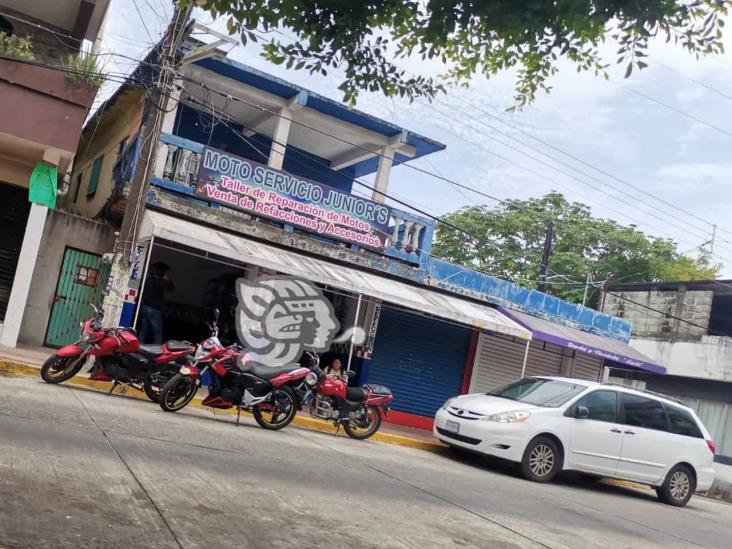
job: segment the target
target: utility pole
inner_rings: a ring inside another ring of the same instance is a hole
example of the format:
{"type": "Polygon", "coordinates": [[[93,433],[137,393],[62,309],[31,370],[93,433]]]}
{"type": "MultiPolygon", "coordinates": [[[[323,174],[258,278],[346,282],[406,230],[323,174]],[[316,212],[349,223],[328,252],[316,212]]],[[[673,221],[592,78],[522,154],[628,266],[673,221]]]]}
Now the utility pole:
{"type": "Polygon", "coordinates": [[[172,84],[181,60],[178,51],[191,17],[192,5],[182,7],[176,3],[171,21],[164,37],[158,47],[158,59],[159,71],[156,81],[150,89],[144,109],[146,116],[142,124],[139,137],[141,145],[139,159],[132,176],[121,226],[115,245],[114,257],[104,303],[105,315],[108,322],[115,324],[120,317],[124,298],[128,286],[131,266],[134,261],[138,231],[144,215],[151,168],[155,165],[164,113],[169,109],[172,84]]]}
{"type": "Polygon", "coordinates": [[[546,226],[545,238],[542,261],[540,266],[538,290],[542,292],[546,292],[546,284],[547,272],[552,245],[554,225],[553,221],[549,221],[546,226]]]}
{"type": "Polygon", "coordinates": [[[592,277],[591,272],[588,272],[586,279],[586,283],[584,289],[583,297],[582,302],[582,306],[585,306],[586,304],[588,294],[588,290],[590,285],[592,281],[592,277]]]}
{"type": "Polygon", "coordinates": [[[717,225],[713,224],[711,240],[710,241],[710,256],[714,256],[714,246],[716,237],[717,225]]]}
{"type": "Polygon", "coordinates": [[[601,297],[599,311],[604,313],[605,301],[609,285],[611,280],[613,276],[613,272],[607,273],[607,275],[601,286],[601,297]]]}

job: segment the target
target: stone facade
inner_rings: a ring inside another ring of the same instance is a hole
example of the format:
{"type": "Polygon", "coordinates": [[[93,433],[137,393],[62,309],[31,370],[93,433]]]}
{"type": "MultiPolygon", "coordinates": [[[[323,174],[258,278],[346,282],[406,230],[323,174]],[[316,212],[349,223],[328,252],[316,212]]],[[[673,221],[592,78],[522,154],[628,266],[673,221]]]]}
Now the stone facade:
{"type": "Polygon", "coordinates": [[[605,296],[603,312],[631,321],[633,338],[649,338],[673,341],[699,341],[707,333],[712,309],[713,292],[705,290],[689,290],[682,285],[672,291],[651,289],[646,291],[631,291],[615,290],[605,296]],[[668,316],[651,310],[662,311],[668,316]],[[678,319],[689,321],[684,322],[678,319]]]}

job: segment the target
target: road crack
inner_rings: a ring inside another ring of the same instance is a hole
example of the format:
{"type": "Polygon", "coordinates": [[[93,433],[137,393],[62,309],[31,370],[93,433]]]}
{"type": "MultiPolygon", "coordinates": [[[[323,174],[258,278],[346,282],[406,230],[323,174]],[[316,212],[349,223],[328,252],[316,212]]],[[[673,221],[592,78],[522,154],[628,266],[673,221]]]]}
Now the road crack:
{"type": "Polygon", "coordinates": [[[91,421],[104,438],[112,451],[119,460],[125,467],[129,473],[141,490],[171,535],[179,549],[184,549],[184,546],[178,536],[173,529],[171,525],[164,515],[162,511],[131,467],[114,445],[112,441],[105,430],[101,428],[83,401],[78,396],[75,392],[72,392],[77,400],[83,408],[91,421]]]}

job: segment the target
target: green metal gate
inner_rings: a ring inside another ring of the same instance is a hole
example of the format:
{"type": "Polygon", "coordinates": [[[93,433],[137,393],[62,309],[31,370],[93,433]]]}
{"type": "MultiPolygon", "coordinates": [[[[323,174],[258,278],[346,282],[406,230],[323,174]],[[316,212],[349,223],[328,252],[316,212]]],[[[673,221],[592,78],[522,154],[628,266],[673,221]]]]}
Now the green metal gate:
{"type": "Polygon", "coordinates": [[[80,327],[80,322],[90,317],[92,313],[90,303],[101,301],[103,291],[105,287],[109,273],[109,265],[105,264],[100,256],[66,246],[62,266],[59,275],[51,313],[45,338],[45,345],[53,347],[60,347],[78,339],[80,327]]]}

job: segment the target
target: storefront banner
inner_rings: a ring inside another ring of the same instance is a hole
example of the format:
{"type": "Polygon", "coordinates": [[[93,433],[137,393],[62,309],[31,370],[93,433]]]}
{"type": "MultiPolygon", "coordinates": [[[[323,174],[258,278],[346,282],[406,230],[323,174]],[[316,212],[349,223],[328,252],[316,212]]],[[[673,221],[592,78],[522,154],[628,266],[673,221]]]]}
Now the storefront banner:
{"type": "Polygon", "coordinates": [[[390,216],[390,208],[382,204],[347,193],[317,182],[291,175],[259,163],[212,148],[204,148],[198,174],[196,195],[206,200],[218,202],[227,206],[303,228],[321,235],[376,249],[383,249],[390,216]]]}

